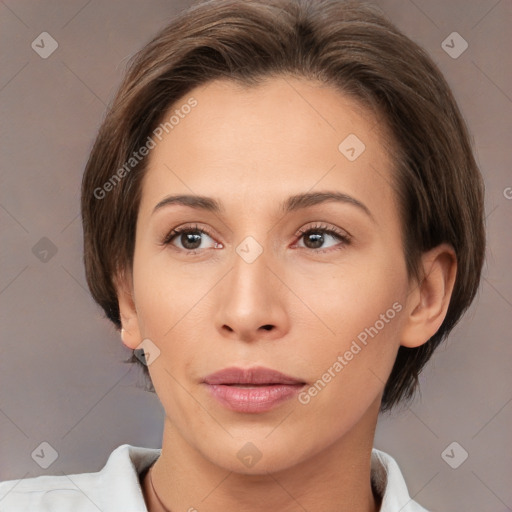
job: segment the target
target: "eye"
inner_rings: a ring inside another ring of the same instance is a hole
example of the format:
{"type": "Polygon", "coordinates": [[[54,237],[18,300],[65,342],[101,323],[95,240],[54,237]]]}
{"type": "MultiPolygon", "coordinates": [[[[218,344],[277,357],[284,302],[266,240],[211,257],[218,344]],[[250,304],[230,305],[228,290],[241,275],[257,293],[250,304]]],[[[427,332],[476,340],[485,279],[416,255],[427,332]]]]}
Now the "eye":
{"type": "Polygon", "coordinates": [[[341,242],[341,248],[350,244],[351,239],[348,234],[331,227],[323,225],[317,225],[301,229],[297,235],[299,237],[299,241],[304,241],[304,245],[299,245],[299,247],[313,250],[317,252],[326,252],[325,249],[328,249],[337,245],[341,242]]]}
{"type": "Polygon", "coordinates": [[[187,251],[195,251],[200,249],[215,248],[221,248],[222,244],[215,242],[208,232],[204,229],[202,229],[197,226],[191,227],[182,227],[173,229],[166,237],[162,243],[165,245],[172,245],[180,249],[187,251]],[[208,238],[210,242],[208,247],[208,238]]]}

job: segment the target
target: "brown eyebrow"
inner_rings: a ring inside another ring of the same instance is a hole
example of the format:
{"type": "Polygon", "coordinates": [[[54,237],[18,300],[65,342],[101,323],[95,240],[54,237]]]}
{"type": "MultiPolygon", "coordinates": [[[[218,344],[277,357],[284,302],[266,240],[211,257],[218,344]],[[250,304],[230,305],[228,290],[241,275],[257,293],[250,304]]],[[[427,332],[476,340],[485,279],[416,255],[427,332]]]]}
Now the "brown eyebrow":
{"type": "Polygon", "coordinates": [[[288,198],[282,206],[283,212],[289,212],[298,210],[298,209],[310,207],[324,202],[333,201],[352,205],[357,207],[373,220],[373,222],[377,222],[368,207],[358,200],[351,196],[337,191],[327,191],[325,192],[314,192],[295,195],[288,198]]]}
{"type": "Polygon", "coordinates": [[[168,205],[177,204],[187,206],[196,209],[201,209],[213,212],[214,213],[220,213],[223,209],[220,203],[214,199],[205,196],[191,195],[175,195],[173,196],[167,196],[154,207],[152,214],[153,214],[158,210],[168,205]]]}
{"type": "MultiPolygon", "coordinates": [[[[367,215],[376,223],[375,219],[370,210],[363,203],[351,196],[343,193],[328,191],[326,192],[314,192],[299,194],[291,196],[281,204],[282,213],[286,213],[313,206],[325,202],[334,201],[352,205],[357,207],[367,215]]],[[[154,208],[153,213],[162,208],[169,205],[176,204],[187,206],[196,209],[200,209],[213,212],[218,214],[225,211],[220,202],[212,198],[204,196],[183,194],[179,195],[168,196],[161,200],[154,208]]]]}

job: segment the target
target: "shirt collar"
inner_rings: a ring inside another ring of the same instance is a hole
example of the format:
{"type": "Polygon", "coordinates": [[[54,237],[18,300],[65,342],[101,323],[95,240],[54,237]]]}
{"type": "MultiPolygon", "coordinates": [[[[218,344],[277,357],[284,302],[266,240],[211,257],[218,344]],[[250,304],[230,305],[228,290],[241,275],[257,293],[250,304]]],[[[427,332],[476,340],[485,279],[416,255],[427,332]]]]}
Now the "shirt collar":
{"type": "MultiPolygon", "coordinates": [[[[134,510],[144,510],[144,501],[139,480],[140,475],[155,462],[161,453],[161,449],[153,449],[133,446],[125,444],[114,450],[102,472],[106,475],[108,486],[114,491],[110,495],[112,500],[105,503],[107,510],[115,510],[116,506],[115,497],[125,495],[129,492],[131,497],[125,501],[135,504],[134,510]],[[110,470],[115,468],[115,472],[110,470]]],[[[371,476],[374,487],[382,498],[380,512],[428,512],[410,497],[405,481],[397,463],[389,454],[373,448],[371,456],[371,476]]]]}
{"type": "Polygon", "coordinates": [[[428,512],[413,500],[410,496],[404,479],[397,463],[391,456],[384,452],[373,448],[371,459],[371,476],[373,485],[382,498],[380,512],[428,512]]]}
{"type": "MultiPolygon", "coordinates": [[[[94,507],[106,512],[122,510],[126,512],[139,512],[147,509],[145,504],[140,482],[140,475],[153,464],[161,454],[161,449],[144,448],[125,444],[117,447],[110,455],[106,464],[99,472],[57,476],[46,476],[25,480],[6,490],[12,500],[40,496],[41,503],[52,504],[52,510],[67,510],[70,503],[82,503],[84,510],[94,507]]],[[[409,495],[405,481],[395,460],[384,452],[373,448],[371,458],[371,477],[374,488],[382,498],[380,512],[427,512],[424,508],[417,504],[409,495]]]]}

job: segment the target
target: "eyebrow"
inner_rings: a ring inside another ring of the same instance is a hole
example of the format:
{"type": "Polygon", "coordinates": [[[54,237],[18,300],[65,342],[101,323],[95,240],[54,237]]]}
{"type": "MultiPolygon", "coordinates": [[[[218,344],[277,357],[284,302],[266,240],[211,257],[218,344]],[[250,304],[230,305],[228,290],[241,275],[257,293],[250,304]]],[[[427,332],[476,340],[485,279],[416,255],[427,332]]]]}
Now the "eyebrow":
{"type": "MultiPolygon", "coordinates": [[[[280,208],[283,213],[287,213],[314,206],[326,202],[338,202],[351,205],[356,207],[370,217],[372,221],[376,223],[375,219],[368,207],[358,200],[351,196],[337,191],[327,191],[325,192],[312,192],[294,195],[289,197],[282,203],[280,208]]],[[[196,209],[208,211],[218,214],[222,213],[224,209],[220,202],[213,198],[198,195],[183,194],[168,196],[161,200],[154,208],[152,214],[161,209],[167,206],[176,204],[185,206],[196,209]]]]}
{"type": "Polygon", "coordinates": [[[288,198],[282,206],[283,212],[290,212],[309,207],[326,202],[340,202],[346,204],[353,205],[363,212],[375,222],[375,219],[368,207],[362,203],[362,202],[347,194],[335,191],[328,191],[324,192],[314,192],[295,195],[288,198]]]}
{"type": "Polygon", "coordinates": [[[161,200],[154,208],[152,214],[161,209],[167,206],[176,204],[190,207],[196,209],[200,209],[213,212],[214,213],[221,213],[223,210],[220,203],[216,200],[205,196],[193,195],[187,195],[176,195],[168,196],[161,200]]]}

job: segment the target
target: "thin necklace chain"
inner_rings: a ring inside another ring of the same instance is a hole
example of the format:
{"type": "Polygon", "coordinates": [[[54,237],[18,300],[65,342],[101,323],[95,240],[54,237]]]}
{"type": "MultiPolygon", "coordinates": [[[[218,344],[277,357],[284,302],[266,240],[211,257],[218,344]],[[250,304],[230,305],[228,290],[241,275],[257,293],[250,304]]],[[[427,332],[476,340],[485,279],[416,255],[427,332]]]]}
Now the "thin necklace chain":
{"type": "MultiPolygon", "coordinates": [[[[168,509],[167,509],[162,502],[157,493],[154,486],[152,478],[152,472],[153,466],[152,464],[149,470],[149,476],[150,484],[153,494],[158,502],[163,512],[173,512],[168,509]]],[[[380,507],[380,498],[381,498],[379,494],[376,490],[373,480],[371,482],[372,486],[372,490],[374,494],[375,497],[379,496],[379,500],[376,499],[380,507]]]]}
{"type": "Polygon", "coordinates": [[[153,465],[152,465],[149,470],[149,474],[150,484],[154,495],[159,504],[164,512],[173,512],[168,509],[165,506],[162,502],[157,493],[154,486],[152,478],[152,473],[153,465]]]}

